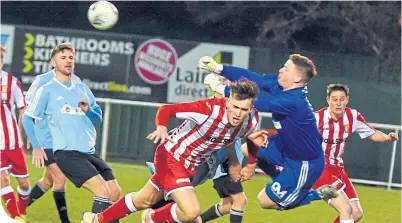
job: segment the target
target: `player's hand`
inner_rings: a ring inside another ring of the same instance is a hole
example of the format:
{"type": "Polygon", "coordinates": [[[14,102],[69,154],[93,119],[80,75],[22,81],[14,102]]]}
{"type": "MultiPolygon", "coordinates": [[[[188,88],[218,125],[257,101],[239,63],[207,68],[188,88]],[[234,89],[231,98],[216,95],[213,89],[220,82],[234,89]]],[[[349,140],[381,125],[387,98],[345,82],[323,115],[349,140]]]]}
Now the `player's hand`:
{"type": "Polygon", "coordinates": [[[84,112],[88,112],[90,108],[88,99],[84,98],[82,99],[80,99],[78,104],[79,106],[84,112]]]}
{"type": "Polygon", "coordinates": [[[30,140],[27,140],[26,150],[27,148],[27,150],[31,149],[32,146],[30,140]]]}
{"type": "Polygon", "coordinates": [[[39,168],[45,167],[45,160],[49,160],[48,159],[45,152],[43,148],[34,148],[33,151],[33,157],[32,164],[39,168]]]}
{"type": "Polygon", "coordinates": [[[225,85],[221,84],[221,81],[219,76],[213,73],[209,73],[211,74],[206,75],[204,79],[204,85],[208,87],[215,92],[219,94],[224,96],[225,85]]]}
{"type": "Polygon", "coordinates": [[[256,164],[249,164],[247,165],[243,168],[242,169],[240,173],[241,177],[241,180],[242,182],[247,181],[251,179],[255,172],[256,166],[256,164]]]}
{"type": "Polygon", "coordinates": [[[389,140],[390,141],[395,141],[399,140],[399,138],[398,134],[397,134],[393,132],[392,132],[388,134],[389,140]]]}
{"type": "Polygon", "coordinates": [[[171,142],[174,142],[169,134],[168,136],[167,127],[159,125],[156,130],[148,135],[147,138],[148,139],[154,142],[155,144],[158,143],[159,139],[160,140],[162,141],[159,143],[163,143],[167,140],[171,142]]]}
{"type": "Polygon", "coordinates": [[[252,141],[255,145],[255,146],[260,147],[266,147],[268,143],[268,131],[264,130],[260,130],[258,131],[253,133],[248,136],[247,138],[252,141]]]}
{"type": "Polygon", "coordinates": [[[237,165],[229,165],[229,173],[231,177],[234,182],[239,182],[241,180],[241,176],[240,171],[241,173],[242,168],[239,162],[237,165]]]}
{"type": "Polygon", "coordinates": [[[204,56],[200,58],[199,62],[199,66],[201,70],[214,73],[216,74],[220,74],[223,69],[223,65],[218,63],[214,61],[214,59],[208,56],[204,56]]]}

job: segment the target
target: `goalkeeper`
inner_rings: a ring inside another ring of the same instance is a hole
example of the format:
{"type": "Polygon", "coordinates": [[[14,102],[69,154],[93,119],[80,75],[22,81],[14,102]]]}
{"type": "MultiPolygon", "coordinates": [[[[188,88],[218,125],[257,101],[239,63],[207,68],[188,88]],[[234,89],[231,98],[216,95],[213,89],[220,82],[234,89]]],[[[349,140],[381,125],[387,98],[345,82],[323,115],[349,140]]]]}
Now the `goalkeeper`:
{"type": "MultiPolygon", "coordinates": [[[[248,148],[248,156],[252,158],[258,157],[260,162],[264,162],[268,165],[275,165],[282,166],[283,170],[274,175],[271,182],[258,194],[258,200],[262,208],[284,210],[307,204],[312,200],[324,198],[333,198],[337,196],[335,188],[326,184],[317,190],[316,196],[310,196],[309,191],[324,169],[325,162],[321,144],[322,137],[316,125],[316,120],[311,106],[307,97],[307,85],[311,79],[317,75],[316,67],[310,59],[298,54],[292,54],[277,75],[263,75],[241,68],[219,64],[210,57],[202,57],[199,62],[200,69],[205,71],[215,73],[206,76],[204,83],[217,93],[227,96],[229,92],[226,86],[222,85],[215,74],[219,74],[232,81],[237,80],[243,77],[255,82],[261,90],[265,91],[270,94],[260,94],[254,106],[262,112],[272,112],[273,125],[278,130],[278,135],[270,136],[267,148],[260,148],[256,151],[248,148]]],[[[241,173],[244,180],[250,179],[254,172],[254,168],[244,168],[241,173]]]]}

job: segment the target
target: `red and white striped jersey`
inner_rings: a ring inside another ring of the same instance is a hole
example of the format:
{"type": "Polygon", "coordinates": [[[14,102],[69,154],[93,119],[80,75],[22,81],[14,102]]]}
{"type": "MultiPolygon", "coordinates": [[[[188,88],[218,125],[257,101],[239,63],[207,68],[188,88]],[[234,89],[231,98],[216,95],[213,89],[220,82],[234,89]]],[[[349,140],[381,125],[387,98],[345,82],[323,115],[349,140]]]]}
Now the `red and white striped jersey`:
{"type": "Polygon", "coordinates": [[[0,88],[1,96],[0,117],[1,121],[0,128],[0,150],[13,150],[22,147],[23,145],[22,139],[19,128],[17,124],[15,111],[15,107],[21,108],[26,106],[25,98],[24,96],[21,82],[15,77],[11,74],[1,70],[0,79],[0,88]]]}
{"type": "Polygon", "coordinates": [[[242,124],[236,127],[231,127],[228,122],[226,104],[227,98],[209,98],[193,102],[168,105],[163,106],[159,109],[155,119],[157,125],[167,126],[169,118],[174,116],[182,119],[186,119],[182,124],[169,132],[174,142],[167,142],[163,145],[174,157],[178,161],[184,165],[187,169],[192,170],[204,161],[214,151],[226,147],[235,141],[236,139],[245,137],[259,129],[259,120],[258,111],[253,108],[242,124]]]}
{"type": "Polygon", "coordinates": [[[347,139],[352,133],[357,132],[361,138],[365,138],[370,136],[375,133],[375,129],[371,125],[367,123],[363,116],[355,109],[350,108],[346,108],[343,117],[337,121],[331,118],[330,113],[329,107],[325,107],[320,110],[315,112],[318,128],[323,136],[322,146],[325,154],[325,158],[326,164],[336,165],[339,166],[343,166],[343,161],[342,157],[344,153],[347,139]]]}

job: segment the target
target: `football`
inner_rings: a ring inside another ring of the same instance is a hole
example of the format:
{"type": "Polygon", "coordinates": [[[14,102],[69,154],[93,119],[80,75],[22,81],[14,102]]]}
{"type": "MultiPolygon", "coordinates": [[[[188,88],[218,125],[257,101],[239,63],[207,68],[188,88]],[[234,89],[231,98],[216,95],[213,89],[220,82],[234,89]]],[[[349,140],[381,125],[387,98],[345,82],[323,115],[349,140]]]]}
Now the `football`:
{"type": "Polygon", "coordinates": [[[117,8],[111,3],[107,1],[102,0],[94,3],[89,7],[87,15],[89,21],[92,25],[94,27],[97,29],[102,30],[106,30],[111,28],[115,25],[118,20],[119,14],[117,8]]]}

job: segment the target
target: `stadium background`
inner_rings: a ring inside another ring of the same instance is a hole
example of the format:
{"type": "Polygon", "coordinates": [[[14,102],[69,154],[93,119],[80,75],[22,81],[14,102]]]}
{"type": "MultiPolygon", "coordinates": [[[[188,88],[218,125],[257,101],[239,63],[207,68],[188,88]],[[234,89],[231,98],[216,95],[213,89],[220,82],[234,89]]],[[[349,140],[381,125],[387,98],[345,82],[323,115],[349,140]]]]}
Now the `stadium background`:
{"type": "MultiPolygon", "coordinates": [[[[319,76],[309,85],[309,99],[315,109],[326,106],[325,96],[326,85],[336,82],[349,84],[351,91],[350,107],[356,108],[371,122],[397,125],[401,124],[401,91],[400,78],[401,68],[400,45],[400,1],[387,4],[375,3],[339,3],[338,7],[344,9],[356,23],[361,22],[383,42],[379,50],[369,50],[374,45],[378,49],[379,44],[363,41],[359,42],[357,38],[344,33],[351,41],[327,41],[340,35],[333,30],[327,30],[329,25],[319,16],[305,20],[303,24],[294,24],[300,28],[284,27],[291,35],[273,31],[275,38],[266,35],[261,38],[263,28],[271,28],[272,18],[265,20],[265,25],[250,27],[249,23],[255,22],[245,9],[240,14],[245,22],[239,23],[234,19],[232,27],[224,24],[231,16],[218,19],[210,7],[233,12],[233,3],[206,3],[201,5],[196,3],[136,2],[131,3],[115,2],[116,7],[120,10],[120,20],[115,27],[107,31],[97,31],[86,21],[86,11],[91,2],[1,2],[1,41],[8,49],[5,69],[20,78],[26,91],[34,76],[47,71],[49,50],[59,41],[75,43],[79,54],[76,63],[76,72],[92,89],[96,97],[112,99],[108,107],[109,115],[107,141],[103,140],[103,125],[97,127],[98,131],[97,148],[99,152],[103,142],[107,151],[107,160],[128,163],[130,165],[116,164],[119,171],[130,173],[130,167],[140,171],[144,178],[148,176],[142,167],[131,165],[152,159],[155,146],[144,138],[154,127],[153,120],[157,107],[149,103],[170,103],[193,100],[207,96],[209,92],[202,86],[202,75],[198,72],[197,63],[201,56],[210,55],[222,63],[245,67],[263,73],[276,73],[290,53],[298,52],[310,57],[318,66],[319,76]],[[160,66],[167,77],[157,82],[152,73],[144,71],[135,55],[156,56],[146,53],[144,42],[158,46],[178,57],[162,64],[152,63],[156,67],[160,66]],[[388,30],[384,38],[378,24],[382,24],[388,30]],[[197,12],[197,7],[209,7],[204,14],[197,12]],[[127,105],[127,101],[118,100],[141,101],[136,105],[127,105]],[[163,66],[173,66],[173,71],[163,70],[163,66]],[[375,14],[377,20],[373,21],[371,12],[375,14]],[[363,15],[361,21],[354,16],[363,15]],[[277,41],[281,37],[290,41],[277,41]],[[393,15],[395,6],[399,12],[393,15]],[[205,18],[203,24],[199,18],[205,18]]],[[[345,160],[348,172],[352,178],[384,182],[388,180],[393,144],[374,144],[355,135],[350,141],[345,153],[345,160]]],[[[288,11],[289,5],[303,13],[304,8],[325,14],[335,3],[285,3],[248,3],[258,10],[264,8],[271,12],[288,11]]],[[[398,142],[392,183],[401,185],[401,146],[398,142]]],[[[272,127],[268,117],[262,121],[262,127],[272,127]]],[[[278,13],[278,18],[291,20],[289,13],[284,15],[278,13]]],[[[387,192],[382,188],[376,191],[376,195],[381,197],[387,192]]],[[[341,24],[342,18],[334,18],[333,26],[341,24]]],[[[40,177],[38,170],[32,170],[33,179],[40,177]]],[[[174,119],[169,126],[174,127],[179,121],[174,119]]],[[[129,184],[122,187],[126,192],[130,191],[129,184]]],[[[396,211],[393,219],[400,219],[400,214],[396,211]]],[[[237,7],[246,7],[247,3],[238,3],[237,7]]],[[[254,186],[265,179],[258,178],[254,186]]],[[[374,222],[368,217],[362,222],[374,222]]],[[[214,193],[213,189],[204,189],[210,193],[214,193]]],[[[100,103],[104,111],[106,103],[100,103]]],[[[139,189],[139,181],[134,189],[139,189]]],[[[382,129],[387,132],[392,129],[382,129]]]]}

